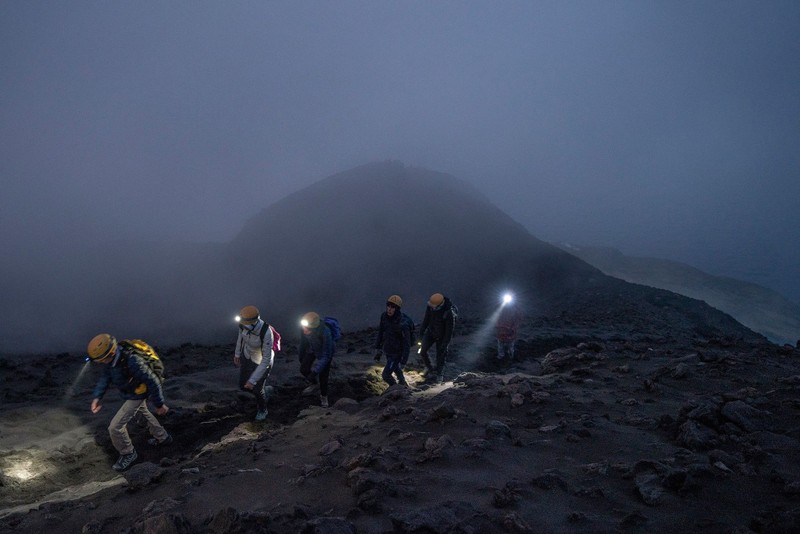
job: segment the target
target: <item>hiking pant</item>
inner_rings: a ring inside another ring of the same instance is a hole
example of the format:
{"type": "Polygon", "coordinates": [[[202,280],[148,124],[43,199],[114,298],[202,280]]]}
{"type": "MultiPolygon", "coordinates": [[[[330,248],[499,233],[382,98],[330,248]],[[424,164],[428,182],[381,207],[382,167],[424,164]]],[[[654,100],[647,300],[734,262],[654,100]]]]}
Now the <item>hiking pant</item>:
{"type": "Polygon", "coordinates": [[[328,393],[328,382],[330,370],[330,363],[321,370],[317,376],[311,370],[313,364],[316,359],[315,354],[309,351],[300,362],[300,373],[312,384],[319,384],[321,396],[327,397],[328,393]]]}
{"type": "Polygon", "coordinates": [[[239,387],[244,391],[251,392],[255,397],[258,411],[263,411],[267,409],[267,398],[264,392],[264,385],[269,373],[269,369],[254,386],[252,390],[248,390],[244,388],[245,385],[252,374],[258,366],[252,360],[242,357],[241,360],[239,382],[239,387]]]}
{"type": "Polygon", "coordinates": [[[426,368],[435,370],[437,375],[442,375],[448,352],[448,343],[441,339],[432,338],[427,332],[422,341],[420,355],[426,368]],[[433,344],[436,344],[436,363],[435,368],[431,363],[430,359],[428,355],[428,351],[433,344]]]}
{"type": "Polygon", "coordinates": [[[127,430],[127,423],[138,413],[142,414],[146,421],[150,434],[160,442],[167,438],[168,433],[161,425],[154,414],[148,409],[146,399],[135,399],[131,400],[126,400],[112,419],[108,427],[109,434],[113,445],[118,452],[122,455],[129,454],[135,450],[127,430]]]}
{"type": "Polygon", "coordinates": [[[382,372],[382,379],[390,385],[393,385],[398,382],[402,384],[406,384],[406,381],[402,371],[402,363],[400,355],[390,355],[386,354],[386,364],[382,372]],[[393,372],[397,377],[397,382],[392,375],[393,372]]]}

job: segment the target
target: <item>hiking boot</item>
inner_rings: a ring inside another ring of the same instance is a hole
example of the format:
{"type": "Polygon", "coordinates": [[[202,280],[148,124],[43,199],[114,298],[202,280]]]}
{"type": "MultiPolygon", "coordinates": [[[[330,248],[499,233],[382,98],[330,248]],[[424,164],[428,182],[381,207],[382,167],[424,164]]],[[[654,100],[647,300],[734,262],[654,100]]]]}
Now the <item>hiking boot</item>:
{"type": "Polygon", "coordinates": [[[302,396],[310,396],[316,394],[319,390],[319,385],[317,384],[312,384],[308,386],[302,391],[302,396]]]}
{"type": "Polygon", "coordinates": [[[255,417],[255,421],[263,421],[267,418],[268,412],[269,411],[265,408],[264,410],[260,411],[258,411],[255,417]]]}
{"type": "Polygon", "coordinates": [[[329,406],[329,403],[328,398],[329,397],[320,395],[320,403],[321,407],[326,408],[330,407],[329,406]]]}
{"type": "Polygon", "coordinates": [[[123,471],[127,469],[134,463],[138,456],[135,450],[128,454],[121,455],[117,461],[112,467],[116,471],[123,471]]]}
{"type": "Polygon", "coordinates": [[[173,438],[169,433],[164,439],[160,441],[154,437],[149,438],[147,442],[148,445],[156,447],[169,445],[173,443],[173,438]]]}

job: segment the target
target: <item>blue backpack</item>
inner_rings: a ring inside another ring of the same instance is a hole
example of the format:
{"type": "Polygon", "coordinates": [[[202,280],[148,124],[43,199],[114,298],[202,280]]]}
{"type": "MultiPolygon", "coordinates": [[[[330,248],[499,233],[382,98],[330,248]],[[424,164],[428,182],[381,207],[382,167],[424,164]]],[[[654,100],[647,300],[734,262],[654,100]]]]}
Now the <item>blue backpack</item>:
{"type": "Polygon", "coordinates": [[[334,342],[338,341],[341,337],[341,331],[339,323],[337,319],[333,317],[327,316],[323,318],[323,321],[330,331],[334,342]]]}

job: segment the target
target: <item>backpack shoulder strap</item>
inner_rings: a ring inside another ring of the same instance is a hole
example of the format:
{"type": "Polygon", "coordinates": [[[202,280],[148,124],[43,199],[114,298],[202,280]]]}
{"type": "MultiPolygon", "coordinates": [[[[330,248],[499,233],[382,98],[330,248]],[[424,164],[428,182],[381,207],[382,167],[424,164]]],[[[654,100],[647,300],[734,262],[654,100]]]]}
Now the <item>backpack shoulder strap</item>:
{"type": "Polygon", "coordinates": [[[263,348],[264,341],[266,333],[269,331],[270,327],[269,323],[264,322],[264,325],[261,330],[259,334],[260,339],[262,347],[263,348]]]}

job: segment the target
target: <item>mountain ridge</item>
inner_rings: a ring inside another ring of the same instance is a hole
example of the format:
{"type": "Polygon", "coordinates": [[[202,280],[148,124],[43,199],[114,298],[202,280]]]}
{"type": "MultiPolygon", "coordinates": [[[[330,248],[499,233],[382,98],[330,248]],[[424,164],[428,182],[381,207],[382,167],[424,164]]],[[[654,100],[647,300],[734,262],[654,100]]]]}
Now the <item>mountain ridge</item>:
{"type": "Polygon", "coordinates": [[[663,289],[703,301],[716,308],[728,313],[740,322],[778,344],[795,344],[800,336],[800,307],[773,290],[755,283],[722,276],[713,275],[681,262],[657,258],[629,256],[616,249],[608,247],[593,247],[580,245],[562,244],[562,248],[593,265],[607,274],[630,282],[663,289]]]}

